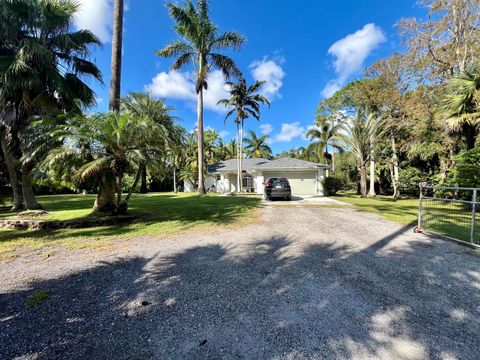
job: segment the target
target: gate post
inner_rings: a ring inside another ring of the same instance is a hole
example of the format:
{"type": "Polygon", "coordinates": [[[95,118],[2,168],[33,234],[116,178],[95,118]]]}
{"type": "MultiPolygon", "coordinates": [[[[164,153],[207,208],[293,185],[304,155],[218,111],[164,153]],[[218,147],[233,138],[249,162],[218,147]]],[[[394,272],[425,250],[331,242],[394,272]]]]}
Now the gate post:
{"type": "Polygon", "coordinates": [[[478,197],[477,196],[477,189],[473,189],[472,204],[472,209],[471,228],[470,240],[471,244],[475,244],[475,240],[476,228],[475,230],[476,224],[476,214],[478,197]]]}

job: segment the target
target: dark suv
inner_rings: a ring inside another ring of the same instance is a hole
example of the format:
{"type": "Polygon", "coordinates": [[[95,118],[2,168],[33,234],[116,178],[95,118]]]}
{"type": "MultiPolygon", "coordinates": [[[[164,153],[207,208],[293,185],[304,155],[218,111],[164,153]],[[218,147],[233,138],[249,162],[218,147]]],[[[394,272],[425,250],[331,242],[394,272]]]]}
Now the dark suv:
{"type": "Polygon", "coordinates": [[[265,197],[268,201],[274,198],[281,198],[290,201],[292,197],[291,188],[289,182],[287,178],[279,177],[271,177],[266,180],[265,185],[265,197]]]}

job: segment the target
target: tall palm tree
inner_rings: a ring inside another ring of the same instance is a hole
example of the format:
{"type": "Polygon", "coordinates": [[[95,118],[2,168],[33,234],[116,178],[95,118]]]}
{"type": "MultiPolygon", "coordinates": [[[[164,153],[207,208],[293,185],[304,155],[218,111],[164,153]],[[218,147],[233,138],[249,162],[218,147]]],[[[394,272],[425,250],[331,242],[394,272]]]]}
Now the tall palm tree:
{"type": "Polygon", "coordinates": [[[157,55],[165,57],[175,57],[176,59],[170,68],[178,70],[189,64],[194,66],[196,73],[197,113],[198,145],[198,192],[202,195],[206,193],[204,183],[204,156],[203,101],[203,91],[207,89],[208,74],[214,68],[220,69],[228,80],[231,76],[240,77],[241,73],[233,59],[217,52],[230,49],[239,50],[245,41],[243,36],[235,32],[226,32],[219,35],[217,27],[211,20],[209,16],[209,6],[207,0],[198,0],[195,6],[191,0],[186,0],[183,7],[171,2],[167,4],[170,15],[175,22],[175,30],[181,38],[158,51],[157,55]]]}
{"type": "Polygon", "coordinates": [[[258,137],[254,131],[250,130],[248,131],[249,137],[245,138],[244,141],[246,144],[245,148],[247,156],[251,158],[267,158],[267,159],[272,157],[272,151],[267,143],[268,135],[263,135],[265,136],[258,137]]]}
{"type": "Polygon", "coordinates": [[[112,45],[111,68],[110,94],[109,99],[109,105],[110,111],[120,112],[121,82],[122,59],[123,33],[124,0],[114,0],[113,27],[112,45]]]}
{"type": "Polygon", "coordinates": [[[350,122],[344,125],[344,132],[340,134],[340,138],[343,142],[357,158],[358,168],[360,175],[360,187],[361,197],[363,198],[367,197],[367,183],[366,164],[370,157],[375,145],[387,129],[384,128],[384,122],[375,118],[373,115],[365,116],[360,112],[356,117],[352,118],[350,122]]]}
{"type": "MultiPolygon", "coordinates": [[[[94,91],[84,82],[85,78],[94,78],[101,81],[101,74],[96,65],[88,60],[91,47],[101,43],[91,32],[85,30],[71,31],[71,25],[78,8],[77,2],[70,0],[57,1],[53,0],[34,1],[28,0],[16,0],[14,1],[1,1],[0,9],[0,107],[10,122],[2,122],[2,132],[10,139],[9,148],[10,156],[6,158],[15,161],[14,167],[20,163],[20,143],[22,132],[34,116],[40,116],[61,112],[80,111],[81,107],[93,105],[95,101],[94,91]]],[[[31,157],[25,157],[30,160],[21,163],[21,179],[24,204],[27,209],[36,209],[41,207],[36,200],[32,187],[32,171],[35,165],[31,157]]]]}
{"type": "Polygon", "coordinates": [[[447,119],[450,126],[453,131],[461,133],[464,137],[467,149],[471,149],[475,147],[475,143],[480,129],[480,62],[479,62],[469,71],[465,71],[450,80],[447,85],[445,94],[441,97],[439,105],[439,115],[447,119]]]}
{"type": "Polygon", "coordinates": [[[229,143],[225,144],[224,143],[223,155],[223,159],[221,160],[225,160],[236,159],[238,154],[238,147],[236,139],[232,139],[229,143]]]}
{"type": "Polygon", "coordinates": [[[230,98],[221,100],[217,103],[231,109],[227,114],[225,120],[232,116],[235,116],[234,121],[237,127],[237,142],[238,146],[237,171],[237,190],[241,191],[243,144],[244,138],[243,133],[244,125],[244,121],[251,116],[259,121],[260,117],[260,108],[261,104],[267,105],[270,107],[269,101],[263,96],[259,92],[266,82],[262,81],[257,81],[253,84],[248,86],[245,79],[241,78],[238,82],[234,83],[228,82],[230,98]]]}
{"type": "Polygon", "coordinates": [[[328,146],[332,148],[331,160],[332,158],[332,172],[335,173],[335,151],[342,151],[343,149],[339,143],[336,140],[342,127],[342,123],[339,121],[332,115],[326,116],[322,115],[317,117],[315,124],[316,128],[310,129],[306,135],[311,140],[316,140],[315,142],[309,145],[309,152],[313,152],[317,154],[317,157],[320,162],[326,162],[326,157],[330,157],[328,146]]]}

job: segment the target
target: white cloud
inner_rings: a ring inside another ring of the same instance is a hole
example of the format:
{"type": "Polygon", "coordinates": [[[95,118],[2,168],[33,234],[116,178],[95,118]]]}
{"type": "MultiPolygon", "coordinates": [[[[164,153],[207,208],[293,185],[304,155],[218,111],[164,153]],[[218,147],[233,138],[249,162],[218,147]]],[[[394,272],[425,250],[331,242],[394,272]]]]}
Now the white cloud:
{"type": "Polygon", "coordinates": [[[229,134],[230,136],[230,132],[225,130],[223,130],[219,132],[219,136],[223,139],[225,139],[229,134]]]}
{"type": "Polygon", "coordinates": [[[270,124],[268,123],[264,123],[266,124],[262,124],[259,126],[261,134],[264,135],[270,135],[273,131],[274,127],[270,124]]]}
{"type": "Polygon", "coordinates": [[[363,28],[334,43],[328,50],[328,54],[335,58],[333,64],[337,77],[329,82],[322,91],[322,96],[329,97],[344,86],[350,77],[356,73],[364,66],[364,62],[374,49],[387,40],[381,28],[372,23],[365,25],[363,28]]]}
{"type": "Polygon", "coordinates": [[[281,132],[278,134],[273,138],[273,142],[289,142],[293,140],[293,139],[301,136],[304,134],[305,130],[300,124],[298,121],[297,122],[289,123],[282,123],[281,128],[281,132]]]}
{"type": "Polygon", "coordinates": [[[249,68],[252,74],[254,80],[262,81],[266,81],[266,83],[260,92],[271,101],[281,96],[280,92],[279,92],[283,84],[283,79],[286,74],[280,65],[281,65],[282,61],[280,60],[275,61],[273,60],[269,60],[266,56],[261,60],[256,60],[252,62],[249,68]]]}
{"type": "Polygon", "coordinates": [[[86,29],[91,31],[104,43],[111,41],[111,37],[113,13],[113,0],[79,0],[79,9],[74,18],[74,24],[77,29],[86,29]]]}
{"type": "MultiPolygon", "coordinates": [[[[158,74],[153,78],[151,83],[145,87],[145,90],[155,96],[165,98],[181,100],[188,102],[192,107],[196,106],[197,95],[195,91],[195,79],[193,73],[170,71],[168,72],[162,72],[158,74]]],[[[210,73],[207,80],[208,86],[208,90],[204,91],[204,107],[221,113],[226,112],[225,106],[218,106],[217,102],[221,99],[229,97],[228,88],[225,84],[225,79],[221,71],[215,70],[210,73]]]]}

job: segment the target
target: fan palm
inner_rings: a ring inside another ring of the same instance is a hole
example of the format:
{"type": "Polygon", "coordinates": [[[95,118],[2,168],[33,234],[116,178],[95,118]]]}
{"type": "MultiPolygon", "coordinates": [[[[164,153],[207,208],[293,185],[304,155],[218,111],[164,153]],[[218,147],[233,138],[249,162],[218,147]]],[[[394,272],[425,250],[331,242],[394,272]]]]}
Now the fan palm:
{"type": "Polygon", "coordinates": [[[260,109],[261,103],[270,106],[269,101],[263,96],[259,92],[266,82],[262,81],[257,81],[250,86],[248,86],[245,79],[241,79],[235,83],[228,82],[230,98],[221,100],[217,103],[231,109],[226,116],[226,121],[230,116],[235,116],[234,121],[237,127],[237,142],[238,146],[237,157],[237,189],[241,191],[242,180],[241,182],[242,167],[241,160],[243,153],[243,138],[244,121],[251,116],[259,121],[260,117],[260,109]]]}
{"type": "MultiPolygon", "coordinates": [[[[2,122],[3,131],[8,133],[10,139],[17,139],[28,124],[29,120],[35,115],[51,114],[57,112],[77,110],[82,106],[92,105],[95,101],[94,91],[84,82],[84,78],[94,78],[101,81],[100,71],[88,58],[91,46],[100,44],[99,40],[90,32],[85,30],[71,31],[71,24],[77,9],[77,2],[70,0],[44,0],[40,1],[22,0],[1,1],[0,9],[0,106],[4,112],[7,108],[13,121],[9,123],[2,122]]],[[[29,209],[35,209],[40,207],[35,198],[32,188],[32,173],[35,163],[25,161],[22,165],[22,190],[25,207],[29,209]]],[[[20,154],[19,142],[13,141],[9,145],[13,147],[11,155],[20,154]]],[[[15,161],[19,162],[18,155],[15,161]]]]}
{"type": "Polygon", "coordinates": [[[362,197],[367,197],[367,185],[366,164],[370,157],[375,145],[384,133],[385,131],[384,122],[371,115],[365,117],[361,112],[356,117],[352,118],[351,121],[344,126],[344,131],[339,137],[354,155],[357,159],[360,176],[360,191],[362,197]]]}
{"type": "Polygon", "coordinates": [[[267,158],[267,159],[272,157],[272,151],[267,143],[268,135],[262,136],[258,138],[254,131],[250,130],[248,131],[249,137],[244,139],[244,141],[246,144],[245,148],[247,156],[251,158],[267,158]]]}
{"type": "Polygon", "coordinates": [[[439,107],[439,114],[446,118],[452,130],[456,132],[460,132],[464,138],[468,149],[474,148],[480,125],[480,62],[470,71],[465,71],[450,80],[446,87],[446,91],[444,95],[440,100],[439,107]]]}
{"type": "Polygon", "coordinates": [[[207,83],[209,71],[216,67],[223,72],[224,76],[228,79],[233,76],[240,77],[241,73],[233,59],[218,52],[229,49],[238,50],[244,44],[245,40],[243,36],[235,32],[226,32],[219,35],[217,27],[211,20],[209,16],[208,0],[197,0],[196,6],[191,0],[186,0],[184,6],[180,6],[174,3],[167,3],[170,15],[175,22],[175,29],[181,39],[170,44],[161,50],[157,51],[157,55],[165,57],[175,57],[176,59],[170,68],[178,70],[190,64],[194,66],[196,72],[197,114],[198,144],[198,192],[202,195],[206,193],[204,183],[204,162],[203,109],[203,91],[209,87],[207,83]]]}

